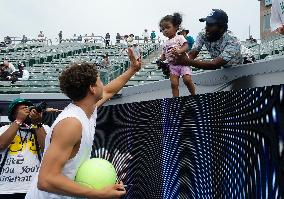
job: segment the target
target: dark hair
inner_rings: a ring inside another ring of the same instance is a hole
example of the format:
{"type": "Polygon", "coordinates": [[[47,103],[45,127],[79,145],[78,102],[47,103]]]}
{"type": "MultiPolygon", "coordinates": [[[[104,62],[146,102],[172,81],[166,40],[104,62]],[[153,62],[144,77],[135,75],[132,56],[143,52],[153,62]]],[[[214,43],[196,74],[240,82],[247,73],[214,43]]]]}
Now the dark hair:
{"type": "Polygon", "coordinates": [[[19,68],[25,67],[25,63],[21,62],[19,62],[17,66],[19,68]]]}
{"type": "Polygon", "coordinates": [[[159,25],[161,28],[162,22],[169,22],[173,24],[173,26],[177,27],[178,28],[179,28],[182,22],[182,17],[180,13],[175,13],[172,15],[168,15],[162,18],[159,25]]]}
{"type": "Polygon", "coordinates": [[[61,91],[68,96],[71,100],[76,101],[82,100],[87,95],[89,87],[96,84],[98,75],[98,71],[95,64],[93,64],[84,62],[82,63],[76,63],[70,66],[70,67],[63,71],[59,78],[60,86],[61,91]]]}

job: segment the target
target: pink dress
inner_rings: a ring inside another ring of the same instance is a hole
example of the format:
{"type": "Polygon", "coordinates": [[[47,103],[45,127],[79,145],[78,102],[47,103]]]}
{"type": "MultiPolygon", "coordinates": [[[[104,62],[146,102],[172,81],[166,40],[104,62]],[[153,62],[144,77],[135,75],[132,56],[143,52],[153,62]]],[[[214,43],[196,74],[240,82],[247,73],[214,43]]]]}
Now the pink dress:
{"type": "Polygon", "coordinates": [[[172,53],[171,52],[172,49],[174,48],[178,48],[182,47],[183,44],[187,42],[187,40],[181,35],[176,35],[175,37],[166,41],[163,46],[163,52],[169,64],[170,71],[172,75],[181,76],[188,75],[192,75],[192,71],[190,67],[189,66],[177,65],[174,64],[174,58],[172,53]]]}

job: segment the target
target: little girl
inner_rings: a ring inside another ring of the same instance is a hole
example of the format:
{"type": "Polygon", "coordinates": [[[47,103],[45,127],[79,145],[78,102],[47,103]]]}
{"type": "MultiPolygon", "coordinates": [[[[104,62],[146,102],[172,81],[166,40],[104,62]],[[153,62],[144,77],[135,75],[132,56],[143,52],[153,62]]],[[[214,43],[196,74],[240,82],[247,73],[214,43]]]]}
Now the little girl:
{"type": "Polygon", "coordinates": [[[180,76],[182,76],[184,83],[187,87],[191,95],[195,95],[195,88],[194,84],[191,79],[192,71],[190,67],[181,65],[175,65],[175,55],[183,54],[183,53],[187,52],[188,48],[188,44],[186,39],[181,35],[177,35],[177,31],[178,31],[182,22],[182,18],[179,13],[175,13],[172,15],[168,15],[162,18],[159,24],[162,34],[170,39],[163,44],[163,53],[161,56],[161,60],[163,61],[167,60],[169,62],[170,74],[170,78],[173,97],[179,97],[179,80],[180,76]]]}

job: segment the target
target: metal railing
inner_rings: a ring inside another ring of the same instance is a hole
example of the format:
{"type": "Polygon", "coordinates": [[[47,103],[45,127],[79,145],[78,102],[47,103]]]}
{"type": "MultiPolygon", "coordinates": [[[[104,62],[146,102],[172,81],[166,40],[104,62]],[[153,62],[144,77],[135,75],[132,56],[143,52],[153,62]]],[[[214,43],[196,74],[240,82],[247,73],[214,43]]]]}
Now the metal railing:
{"type": "Polygon", "coordinates": [[[268,56],[275,56],[276,54],[280,54],[284,49],[284,36],[280,35],[276,37],[275,37],[265,40],[256,40],[260,42],[258,43],[252,43],[252,45],[245,45],[249,43],[243,43],[247,48],[251,50],[251,51],[258,60],[263,59],[264,59],[268,56]]]}

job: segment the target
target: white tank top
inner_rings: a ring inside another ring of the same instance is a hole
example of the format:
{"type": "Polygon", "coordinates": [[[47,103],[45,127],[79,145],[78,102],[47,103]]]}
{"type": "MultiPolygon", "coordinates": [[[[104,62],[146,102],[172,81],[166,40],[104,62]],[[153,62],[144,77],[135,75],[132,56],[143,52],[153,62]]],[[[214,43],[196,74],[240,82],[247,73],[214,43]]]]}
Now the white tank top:
{"type": "MultiPolygon", "coordinates": [[[[75,118],[79,120],[82,126],[82,135],[81,140],[80,147],[75,157],[67,161],[67,162],[63,168],[62,174],[72,180],[74,180],[77,171],[81,164],[87,160],[90,159],[95,131],[96,119],[97,115],[97,111],[96,109],[90,119],[88,119],[84,111],[79,107],[73,104],[69,104],[64,110],[57,118],[51,127],[51,131],[47,133],[45,141],[45,153],[48,148],[54,127],[62,120],[66,118],[75,118]]],[[[37,188],[38,174],[34,180],[34,181],[25,198],[26,199],[70,199],[74,197],[72,197],[59,195],[42,191],[37,188]]]]}

